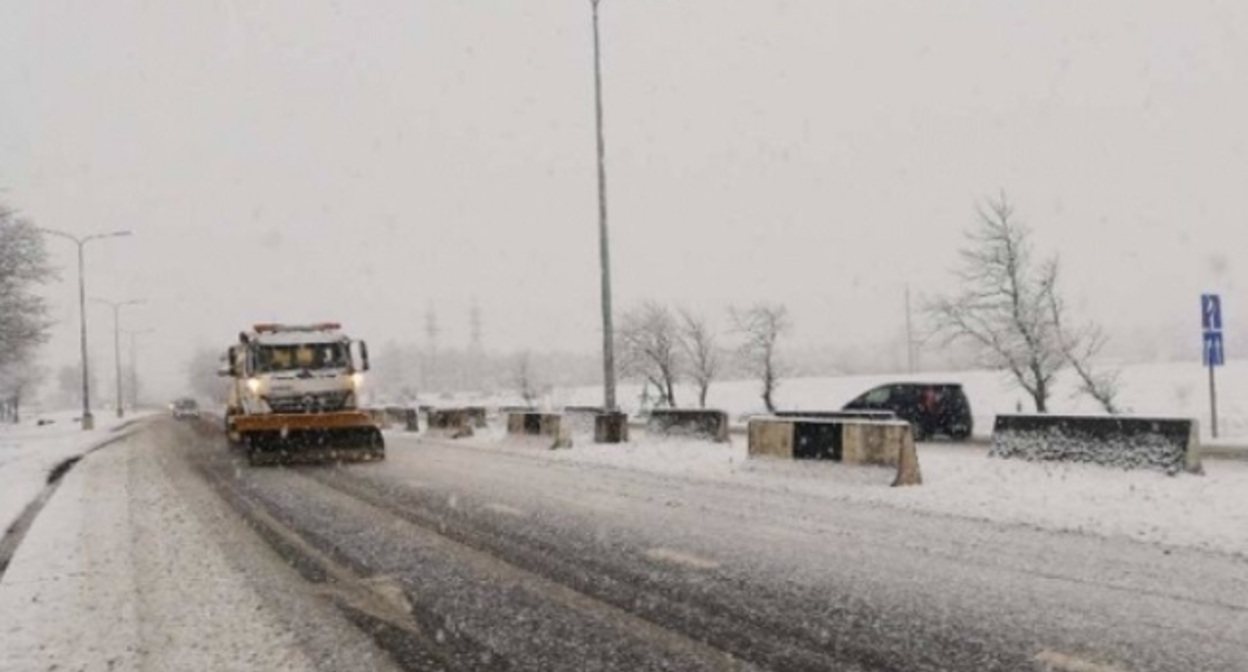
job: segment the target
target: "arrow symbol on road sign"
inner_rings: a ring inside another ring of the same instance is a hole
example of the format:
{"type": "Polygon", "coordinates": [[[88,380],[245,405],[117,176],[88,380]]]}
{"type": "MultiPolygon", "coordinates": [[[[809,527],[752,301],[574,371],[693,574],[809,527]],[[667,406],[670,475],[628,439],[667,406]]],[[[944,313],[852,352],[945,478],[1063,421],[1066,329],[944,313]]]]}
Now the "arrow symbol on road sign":
{"type": "Polygon", "coordinates": [[[1216,294],[1205,294],[1201,296],[1202,310],[1202,327],[1206,330],[1212,330],[1216,331],[1222,329],[1222,320],[1220,302],[1220,296],[1216,294]]]}
{"type": "Polygon", "coordinates": [[[1204,334],[1204,342],[1203,355],[1204,365],[1210,367],[1224,366],[1224,349],[1223,336],[1220,331],[1206,331],[1204,334]]]}

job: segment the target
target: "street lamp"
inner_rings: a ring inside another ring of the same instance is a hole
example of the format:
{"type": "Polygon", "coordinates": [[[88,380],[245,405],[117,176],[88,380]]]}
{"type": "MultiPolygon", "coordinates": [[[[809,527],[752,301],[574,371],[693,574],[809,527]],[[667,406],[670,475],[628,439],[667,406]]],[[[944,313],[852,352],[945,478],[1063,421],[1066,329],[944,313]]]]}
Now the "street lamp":
{"type": "Polygon", "coordinates": [[[142,304],[145,300],[139,299],[116,302],[103,299],[93,298],[92,301],[112,307],[114,315],[114,339],[115,361],[116,403],[116,414],[118,418],[124,417],[124,404],[120,348],[120,312],[123,307],[142,304]]]}
{"type": "Polygon", "coordinates": [[[139,386],[138,382],[139,380],[137,369],[137,336],[154,333],[156,329],[146,328],[148,329],[128,330],[122,330],[129,336],[130,386],[131,408],[137,410],[139,406],[138,392],[139,386]]]}
{"type": "Polygon", "coordinates": [[[601,301],[603,328],[604,408],[607,413],[613,413],[617,410],[611,296],[609,241],[607,223],[605,144],[603,125],[602,83],[600,62],[599,11],[600,0],[591,0],[593,28],[595,101],[596,124],[600,258],[601,282],[601,301]]]}
{"type": "Polygon", "coordinates": [[[83,409],[81,422],[83,430],[91,430],[94,426],[93,417],[90,410],[87,337],[85,298],[84,257],[84,245],[90,241],[108,238],[128,236],[132,233],[127,230],[91,235],[80,237],[61,231],[44,228],[38,228],[39,232],[68,239],[77,245],[80,313],[80,337],[82,380],[82,397],[83,409]]]}

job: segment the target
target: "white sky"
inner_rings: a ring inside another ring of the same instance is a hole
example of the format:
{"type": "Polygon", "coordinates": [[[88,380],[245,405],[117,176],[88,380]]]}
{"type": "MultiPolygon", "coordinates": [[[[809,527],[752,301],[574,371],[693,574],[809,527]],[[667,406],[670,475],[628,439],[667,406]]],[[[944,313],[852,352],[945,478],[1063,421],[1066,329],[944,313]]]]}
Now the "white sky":
{"type": "MultiPolygon", "coordinates": [[[[1061,252],[1070,300],[1127,340],[1142,333],[1187,334],[1198,347],[1198,293],[1223,290],[1230,330],[1248,309],[1248,267],[1241,263],[1248,203],[1248,3],[1226,2],[905,2],[806,0],[602,0],[609,193],[617,305],[654,297],[719,313],[728,304],[775,298],[791,305],[800,345],[893,343],[903,322],[902,293],[943,291],[976,200],[1005,188],[1044,248],[1061,252]]],[[[192,348],[223,345],[255,320],[338,320],[373,343],[421,339],[425,307],[435,307],[450,345],[467,341],[470,300],[481,303],[487,346],[594,350],[600,344],[589,0],[453,1],[2,0],[0,12],[0,198],[45,226],[81,233],[128,227],[136,236],[89,247],[89,294],[150,302],[127,312],[127,325],[157,330],[144,339],[147,375],[173,391],[192,348]]],[[[49,290],[59,324],[46,358],[53,366],[74,361],[77,328],[72,246],[52,240],[65,280],[49,290]]],[[[109,314],[92,307],[93,352],[111,356],[109,314]]]]}

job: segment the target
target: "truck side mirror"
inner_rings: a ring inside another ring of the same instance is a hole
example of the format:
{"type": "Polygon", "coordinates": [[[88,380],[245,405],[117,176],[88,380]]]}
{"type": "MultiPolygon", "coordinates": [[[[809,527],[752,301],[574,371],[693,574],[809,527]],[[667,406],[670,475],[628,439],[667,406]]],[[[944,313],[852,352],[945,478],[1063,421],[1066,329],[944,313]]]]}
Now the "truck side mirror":
{"type": "Polygon", "coordinates": [[[231,377],[235,375],[236,348],[230,347],[224,357],[224,361],[218,369],[218,376],[225,377],[231,377]]]}
{"type": "Polygon", "coordinates": [[[361,362],[361,371],[368,371],[370,367],[368,351],[367,345],[365,341],[361,340],[358,343],[361,362]]]}

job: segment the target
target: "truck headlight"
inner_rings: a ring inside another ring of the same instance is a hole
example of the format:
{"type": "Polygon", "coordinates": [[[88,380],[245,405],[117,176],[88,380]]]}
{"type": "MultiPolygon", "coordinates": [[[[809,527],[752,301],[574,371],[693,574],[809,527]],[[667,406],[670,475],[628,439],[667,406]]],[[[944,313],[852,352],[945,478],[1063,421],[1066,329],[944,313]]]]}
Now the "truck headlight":
{"type": "Polygon", "coordinates": [[[249,378],[246,384],[251,393],[258,394],[262,386],[262,381],[257,378],[249,378]]]}
{"type": "Polygon", "coordinates": [[[351,382],[354,389],[358,389],[362,387],[364,383],[364,374],[359,372],[351,374],[351,382]]]}

